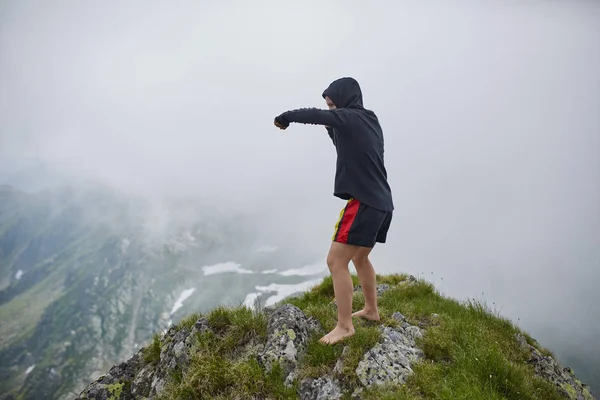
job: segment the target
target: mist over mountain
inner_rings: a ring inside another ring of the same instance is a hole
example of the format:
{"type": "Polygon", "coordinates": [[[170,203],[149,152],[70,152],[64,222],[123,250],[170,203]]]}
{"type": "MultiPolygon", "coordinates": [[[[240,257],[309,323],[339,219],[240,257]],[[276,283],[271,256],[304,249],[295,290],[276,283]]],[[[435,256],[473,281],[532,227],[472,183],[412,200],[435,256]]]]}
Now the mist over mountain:
{"type": "Polygon", "coordinates": [[[158,221],[158,211],[142,201],[129,199],[103,185],[91,184],[75,187],[59,187],[31,194],[6,185],[0,188],[0,319],[2,392],[6,394],[14,390],[28,398],[71,398],[89,380],[105,372],[109,366],[129,357],[157,331],[165,329],[188,313],[199,310],[208,310],[219,304],[235,305],[258,300],[265,304],[306,287],[306,283],[324,275],[325,263],[285,248],[285,243],[263,242],[257,228],[244,215],[226,215],[197,203],[193,215],[191,206],[163,205],[162,226],[150,225],[147,221],[158,221]]]}

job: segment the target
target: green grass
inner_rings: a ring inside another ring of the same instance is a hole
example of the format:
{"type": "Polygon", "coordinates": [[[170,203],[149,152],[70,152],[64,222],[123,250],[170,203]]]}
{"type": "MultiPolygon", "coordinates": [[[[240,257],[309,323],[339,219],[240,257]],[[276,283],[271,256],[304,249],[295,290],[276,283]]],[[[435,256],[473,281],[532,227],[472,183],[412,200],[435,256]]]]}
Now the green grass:
{"type": "MultiPolygon", "coordinates": [[[[400,311],[413,326],[421,323],[427,327],[427,334],[418,343],[425,353],[426,359],[414,367],[415,372],[404,387],[379,388],[364,392],[365,398],[446,399],[560,399],[559,395],[552,385],[535,377],[532,368],[525,364],[528,356],[515,339],[515,333],[520,332],[511,322],[495,315],[482,304],[472,302],[462,303],[455,300],[442,297],[431,284],[421,281],[413,285],[401,284],[407,277],[403,275],[376,276],[379,284],[385,283],[396,286],[385,292],[378,302],[383,324],[393,326],[398,323],[390,317],[394,312],[400,311]]],[[[301,376],[319,376],[332,369],[346,344],[351,348],[344,361],[342,376],[351,391],[359,385],[354,371],[365,353],[379,340],[379,328],[362,320],[355,322],[356,334],[348,340],[333,346],[321,346],[318,342],[318,335],[310,342],[305,356],[301,359],[301,376]]],[[[327,331],[333,328],[336,322],[336,309],[331,303],[333,296],[333,286],[331,278],[326,278],[322,283],[301,297],[286,301],[300,307],[307,315],[317,318],[327,331]]],[[[363,296],[359,293],[353,296],[353,310],[360,309],[364,304],[363,296]]],[[[357,277],[353,276],[354,284],[358,283],[357,277]]],[[[530,338],[532,345],[538,345],[530,338]]]]}
{"type": "Polygon", "coordinates": [[[208,321],[211,328],[216,335],[217,341],[211,344],[216,351],[220,354],[229,355],[238,348],[247,344],[251,341],[266,342],[267,334],[267,316],[263,313],[257,312],[245,307],[227,308],[229,307],[219,306],[213,310],[207,316],[208,321]]]}
{"type": "MultiPolygon", "coordinates": [[[[193,355],[185,375],[175,371],[162,399],[166,400],[187,399],[211,399],[250,398],[254,396],[282,399],[296,399],[297,386],[288,387],[284,385],[283,372],[277,363],[268,372],[261,367],[255,357],[244,357],[242,350],[247,344],[267,342],[267,319],[264,313],[256,312],[245,307],[232,308],[221,306],[216,308],[206,316],[212,330],[197,334],[193,339],[193,355]]],[[[197,316],[182,321],[179,325],[191,326],[197,321],[197,316]]]]}
{"type": "Polygon", "coordinates": [[[145,347],[142,352],[145,362],[154,366],[157,364],[160,358],[161,348],[161,336],[159,333],[155,333],[152,341],[149,346],[145,347]]]}
{"type": "Polygon", "coordinates": [[[180,321],[178,325],[179,328],[183,328],[189,331],[192,329],[197,320],[201,318],[203,316],[199,313],[194,313],[192,314],[187,316],[180,321]]]}
{"type": "Polygon", "coordinates": [[[170,384],[165,391],[166,395],[161,397],[162,400],[181,399],[230,399],[234,398],[245,399],[255,396],[259,398],[296,399],[296,386],[288,388],[283,384],[284,379],[283,372],[277,364],[267,373],[254,358],[244,361],[234,361],[213,353],[199,352],[192,360],[189,368],[185,375],[179,378],[179,382],[170,384]]]}
{"type": "MultiPolygon", "coordinates": [[[[562,398],[553,385],[536,377],[532,367],[526,363],[530,354],[518,344],[515,333],[522,333],[531,344],[539,348],[536,342],[506,319],[499,317],[483,304],[476,302],[461,302],[441,296],[430,283],[421,281],[409,285],[405,275],[377,276],[378,282],[393,285],[378,301],[383,325],[393,326],[399,324],[390,315],[399,310],[411,324],[424,326],[427,332],[416,344],[424,351],[425,359],[413,366],[414,373],[403,386],[389,385],[362,391],[362,399],[530,399],[551,400],[562,398]]],[[[201,398],[295,398],[299,382],[306,377],[318,377],[331,372],[346,347],[341,372],[337,378],[343,382],[347,398],[360,384],[354,371],[366,352],[380,340],[380,329],[378,324],[360,320],[355,321],[355,336],[332,346],[321,345],[318,340],[324,332],[313,334],[299,360],[298,378],[294,386],[288,388],[283,383],[284,375],[277,366],[269,372],[260,367],[255,357],[244,357],[242,350],[255,344],[265,343],[267,335],[267,319],[264,314],[244,307],[230,308],[220,306],[206,316],[212,331],[196,335],[189,369],[183,373],[175,372],[163,397],[167,400],[201,398]]],[[[305,314],[318,320],[325,333],[335,326],[337,314],[335,306],[332,279],[329,277],[300,297],[283,300],[302,309],[305,314]]],[[[354,293],[353,309],[360,309],[364,303],[362,293],[354,293]]],[[[183,320],[179,325],[191,328],[200,315],[196,314],[183,320]]],[[[157,350],[155,340],[151,346],[155,355],[157,350]]],[[[352,276],[354,284],[358,284],[358,277],[352,276]]]]}
{"type": "Polygon", "coordinates": [[[526,364],[529,355],[518,344],[514,334],[521,331],[509,321],[494,314],[485,305],[475,302],[460,302],[440,296],[431,284],[420,281],[418,284],[404,288],[399,286],[386,292],[380,302],[380,308],[384,315],[389,315],[395,311],[401,311],[412,324],[423,322],[428,325],[427,334],[417,343],[425,352],[426,360],[414,366],[415,374],[410,377],[405,387],[398,390],[398,398],[415,399],[419,398],[450,399],[468,398],[473,399],[560,399],[561,397],[552,385],[535,377],[532,368],[526,364]],[[438,318],[432,319],[432,313],[438,314],[438,318]]]}

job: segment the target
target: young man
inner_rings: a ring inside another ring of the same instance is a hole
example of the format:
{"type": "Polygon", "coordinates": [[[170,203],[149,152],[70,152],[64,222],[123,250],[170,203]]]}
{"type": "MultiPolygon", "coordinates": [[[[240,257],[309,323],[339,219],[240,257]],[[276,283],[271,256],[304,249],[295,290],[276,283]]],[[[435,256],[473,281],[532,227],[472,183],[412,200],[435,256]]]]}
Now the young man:
{"type": "Polygon", "coordinates": [[[329,109],[307,108],[287,111],[275,118],[275,125],[284,130],[293,122],[325,126],[336,148],[337,154],[334,195],[347,201],[336,224],[331,246],[327,258],[327,263],[332,276],[338,311],[338,320],[336,328],[320,339],[322,343],[333,344],[354,334],[352,316],[360,317],[375,321],[380,319],[377,306],[376,276],[368,256],[377,242],[385,243],[394,208],[391,190],[387,180],[387,174],[384,164],[384,141],[382,129],[374,112],[363,107],[361,90],[357,81],[352,78],[346,77],[335,80],[322,94],[329,109]],[[348,266],[351,259],[356,268],[365,298],[365,309],[352,314],[352,304],[353,286],[348,266]]]}

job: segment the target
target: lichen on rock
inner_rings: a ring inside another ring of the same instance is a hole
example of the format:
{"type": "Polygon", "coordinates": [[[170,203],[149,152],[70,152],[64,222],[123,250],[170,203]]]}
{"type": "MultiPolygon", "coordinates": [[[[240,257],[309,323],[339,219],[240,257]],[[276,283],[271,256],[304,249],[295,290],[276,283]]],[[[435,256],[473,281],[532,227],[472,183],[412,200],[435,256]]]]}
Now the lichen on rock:
{"type": "Polygon", "coordinates": [[[558,391],[562,393],[567,398],[574,400],[595,400],[587,385],[583,384],[578,380],[574,376],[571,369],[563,366],[551,357],[543,354],[536,348],[528,343],[523,335],[517,333],[516,338],[523,348],[530,352],[530,357],[528,361],[534,368],[536,375],[556,385],[558,391]]]}
{"type": "Polygon", "coordinates": [[[127,361],[114,366],[105,374],[101,376],[82,391],[76,400],[91,399],[104,400],[129,399],[133,399],[130,392],[132,383],[143,364],[143,357],[140,350],[127,361]]]}
{"type": "Polygon", "coordinates": [[[398,328],[382,327],[382,337],[381,341],[365,354],[355,371],[362,385],[366,387],[377,384],[378,385],[389,383],[401,384],[405,383],[408,376],[413,373],[411,366],[423,357],[423,353],[421,349],[416,346],[415,339],[422,337],[422,330],[418,327],[406,324],[409,326],[404,325],[398,328]]]}
{"type": "Polygon", "coordinates": [[[302,400],[329,400],[340,399],[342,396],[342,391],[338,380],[328,376],[317,378],[306,378],[301,382],[299,392],[299,398],[302,400]]]}
{"type": "Polygon", "coordinates": [[[144,363],[143,349],[141,349],[127,361],[112,367],[107,374],[101,376],[82,391],[77,400],[90,399],[101,400],[152,399],[162,392],[171,374],[175,371],[183,371],[188,367],[190,356],[190,351],[193,344],[192,335],[209,329],[206,319],[200,318],[190,332],[184,328],[172,326],[161,339],[161,347],[160,358],[156,365],[144,363]]]}
{"type": "Polygon", "coordinates": [[[298,355],[306,346],[313,333],[321,329],[319,324],[314,318],[309,318],[297,307],[291,304],[284,304],[273,311],[269,316],[267,341],[263,349],[258,356],[258,361],[269,371],[274,363],[279,363],[285,372],[286,377],[290,375],[296,368],[298,364],[298,355]]]}

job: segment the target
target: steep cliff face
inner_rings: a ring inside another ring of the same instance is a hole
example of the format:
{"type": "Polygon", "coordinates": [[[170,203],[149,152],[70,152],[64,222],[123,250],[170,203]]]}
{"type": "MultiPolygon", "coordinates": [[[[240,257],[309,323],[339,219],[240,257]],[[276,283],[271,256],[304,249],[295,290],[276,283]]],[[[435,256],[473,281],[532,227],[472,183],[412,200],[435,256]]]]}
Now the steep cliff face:
{"type": "Polygon", "coordinates": [[[255,286],[266,278],[273,282],[297,282],[299,277],[263,274],[259,271],[242,270],[260,261],[262,268],[270,268],[269,254],[256,252],[251,226],[237,216],[223,216],[195,210],[183,215],[179,209],[166,216],[157,216],[145,210],[146,204],[136,203],[96,184],[77,188],[65,187],[30,195],[3,185],[0,191],[0,398],[21,395],[23,399],[72,399],[93,379],[121,360],[128,359],[156,332],[164,330],[181,318],[189,307],[214,307],[218,300],[233,303],[243,301],[245,294],[257,291],[255,286]],[[164,229],[155,227],[162,222],[164,229]],[[209,267],[219,263],[220,268],[209,267]]]}
{"type": "MultiPolygon", "coordinates": [[[[268,308],[219,307],[204,315],[195,313],[163,333],[156,333],[153,341],[126,361],[113,367],[85,388],[76,399],[297,399],[408,399],[441,398],[498,399],[594,399],[587,386],[579,382],[571,370],[562,366],[544,349],[508,321],[498,317],[479,304],[458,302],[440,296],[431,285],[409,276],[379,276],[378,292],[382,321],[375,322],[356,319],[356,334],[333,346],[320,345],[318,338],[334,326],[336,311],[331,280],[327,279],[304,294],[286,299],[268,308]]],[[[355,309],[363,306],[363,298],[357,285],[354,298],[355,309]]]]}

